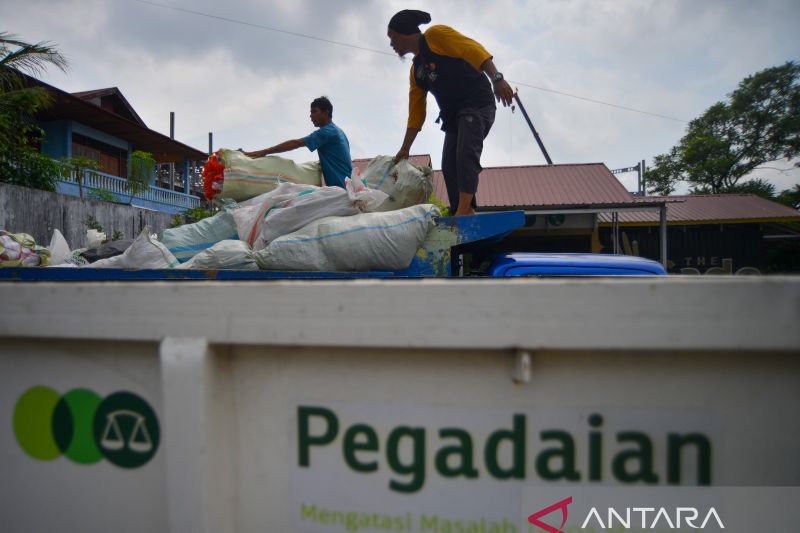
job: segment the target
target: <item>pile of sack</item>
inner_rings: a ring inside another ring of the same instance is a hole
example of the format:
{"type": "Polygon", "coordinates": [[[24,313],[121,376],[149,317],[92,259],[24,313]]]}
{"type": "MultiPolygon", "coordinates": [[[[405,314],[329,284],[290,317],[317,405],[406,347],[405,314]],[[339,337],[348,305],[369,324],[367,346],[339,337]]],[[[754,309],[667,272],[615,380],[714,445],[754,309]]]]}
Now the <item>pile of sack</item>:
{"type": "Polygon", "coordinates": [[[137,269],[214,269],[336,271],[401,270],[408,267],[440,212],[432,205],[424,203],[431,193],[430,167],[419,169],[403,159],[396,165],[390,156],[379,156],[371,161],[362,176],[346,180],[346,188],[322,186],[318,163],[297,165],[288,160],[271,156],[252,160],[237,151],[221,150],[209,158],[204,176],[208,175],[206,194],[210,190],[225,200],[222,209],[214,216],[152,235],[147,227],[134,241],[120,241],[73,253],[56,230],[50,249],[57,249],[54,259],[43,253],[47,248],[38,247],[39,265],[137,269]]]}

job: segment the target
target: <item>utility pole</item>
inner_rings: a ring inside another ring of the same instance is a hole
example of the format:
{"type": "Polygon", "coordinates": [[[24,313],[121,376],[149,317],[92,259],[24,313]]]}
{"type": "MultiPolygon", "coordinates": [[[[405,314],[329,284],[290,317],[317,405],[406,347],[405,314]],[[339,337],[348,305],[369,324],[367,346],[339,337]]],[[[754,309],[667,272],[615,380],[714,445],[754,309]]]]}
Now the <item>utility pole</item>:
{"type": "Polygon", "coordinates": [[[640,175],[640,196],[646,196],[646,186],[645,177],[646,165],[645,160],[641,160],[640,175]]]}
{"type": "Polygon", "coordinates": [[[637,173],[637,192],[633,194],[640,196],[646,196],[646,191],[644,173],[646,168],[645,165],[645,160],[642,160],[634,166],[610,170],[612,174],[617,174],[636,171],[637,173]]]}
{"type": "MultiPolygon", "coordinates": [[[[170,162],[169,179],[169,190],[174,190],[174,181],[175,167],[174,162],[170,162]]],[[[171,111],[170,114],[170,138],[174,140],[175,128],[175,113],[171,111]]]]}

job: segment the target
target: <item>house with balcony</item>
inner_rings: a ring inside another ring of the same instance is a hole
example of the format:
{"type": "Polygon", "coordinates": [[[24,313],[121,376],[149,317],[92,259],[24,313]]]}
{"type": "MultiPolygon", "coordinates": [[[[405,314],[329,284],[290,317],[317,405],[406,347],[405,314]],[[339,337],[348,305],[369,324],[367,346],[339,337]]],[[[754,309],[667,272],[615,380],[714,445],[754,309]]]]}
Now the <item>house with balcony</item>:
{"type": "MultiPolygon", "coordinates": [[[[202,191],[192,183],[196,166],[206,160],[208,154],[148,128],[117,87],[74,93],[66,92],[27,75],[24,80],[29,87],[41,87],[52,96],[52,105],[38,112],[35,118],[45,133],[40,151],[58,161],[63,157],[84,156],[96,161],[99,167],[98,171],[86,172],[82,181],[82,188],[92,197],[92,191],[103,191],[126,203],[139,207],[175,214],[200,205],[202,200],[202,191]],[[134,151],[150,152],[160,169],[169,166],[169,171],[154,172],[149,189],[131,198],[126,185],[129,158],[134,151]]],[[[77,177],[73,174],[57,182],[57,193],[78,196],[80,192],[77,177]]]]}

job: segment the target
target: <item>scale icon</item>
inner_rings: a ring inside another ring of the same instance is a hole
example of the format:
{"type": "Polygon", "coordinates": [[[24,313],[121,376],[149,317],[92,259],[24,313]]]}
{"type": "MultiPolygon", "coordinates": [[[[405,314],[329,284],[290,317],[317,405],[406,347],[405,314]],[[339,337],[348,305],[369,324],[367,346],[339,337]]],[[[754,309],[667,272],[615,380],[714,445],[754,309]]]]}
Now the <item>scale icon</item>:
{"type": "Polygon", "coordinates": [[[93,434],[98,448],[105,458],[116,465],[125,468],[137,468],[148,462],[155,454],[159,446],[160,430],[157,415],[145,400],[133,393],[123,391],[112,394],[104,399],[95,412],[93,424],[93,434]]]}
{"type": "Polygon", "coordinates": [[[125,409],[121,409],[106,414],[106,424],[99,444],[108,451],[118,451],[122,450],[127,446],[130,451],[141,454],[148,453],[153,450],[153,442],[147,429],[145,416],[137,412],[125,409]],[[133,426],[126,442],[123,432],[120,425],[120,418],[127,418],[133,418],[133,426]]]}

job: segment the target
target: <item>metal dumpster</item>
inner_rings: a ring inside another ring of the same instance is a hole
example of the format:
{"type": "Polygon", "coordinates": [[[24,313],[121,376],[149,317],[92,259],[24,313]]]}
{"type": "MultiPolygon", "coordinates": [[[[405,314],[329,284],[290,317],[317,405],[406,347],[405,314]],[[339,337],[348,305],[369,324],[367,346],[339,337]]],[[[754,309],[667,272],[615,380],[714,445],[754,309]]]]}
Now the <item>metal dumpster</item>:
{"type": "Polygon", "coordinates": [[[3,532],[79,531],[258,532],[429,531],[541,531],[524,517],[543,506],[527,500],[530,490],[589,490],[599,487],[665,490],[671,487],[788,487],[800,485],[800,327],[800,278],[655,277],[619,279],[396,279],[204,281],[5,281],[0,284],[0,511],[3,532]]]}

